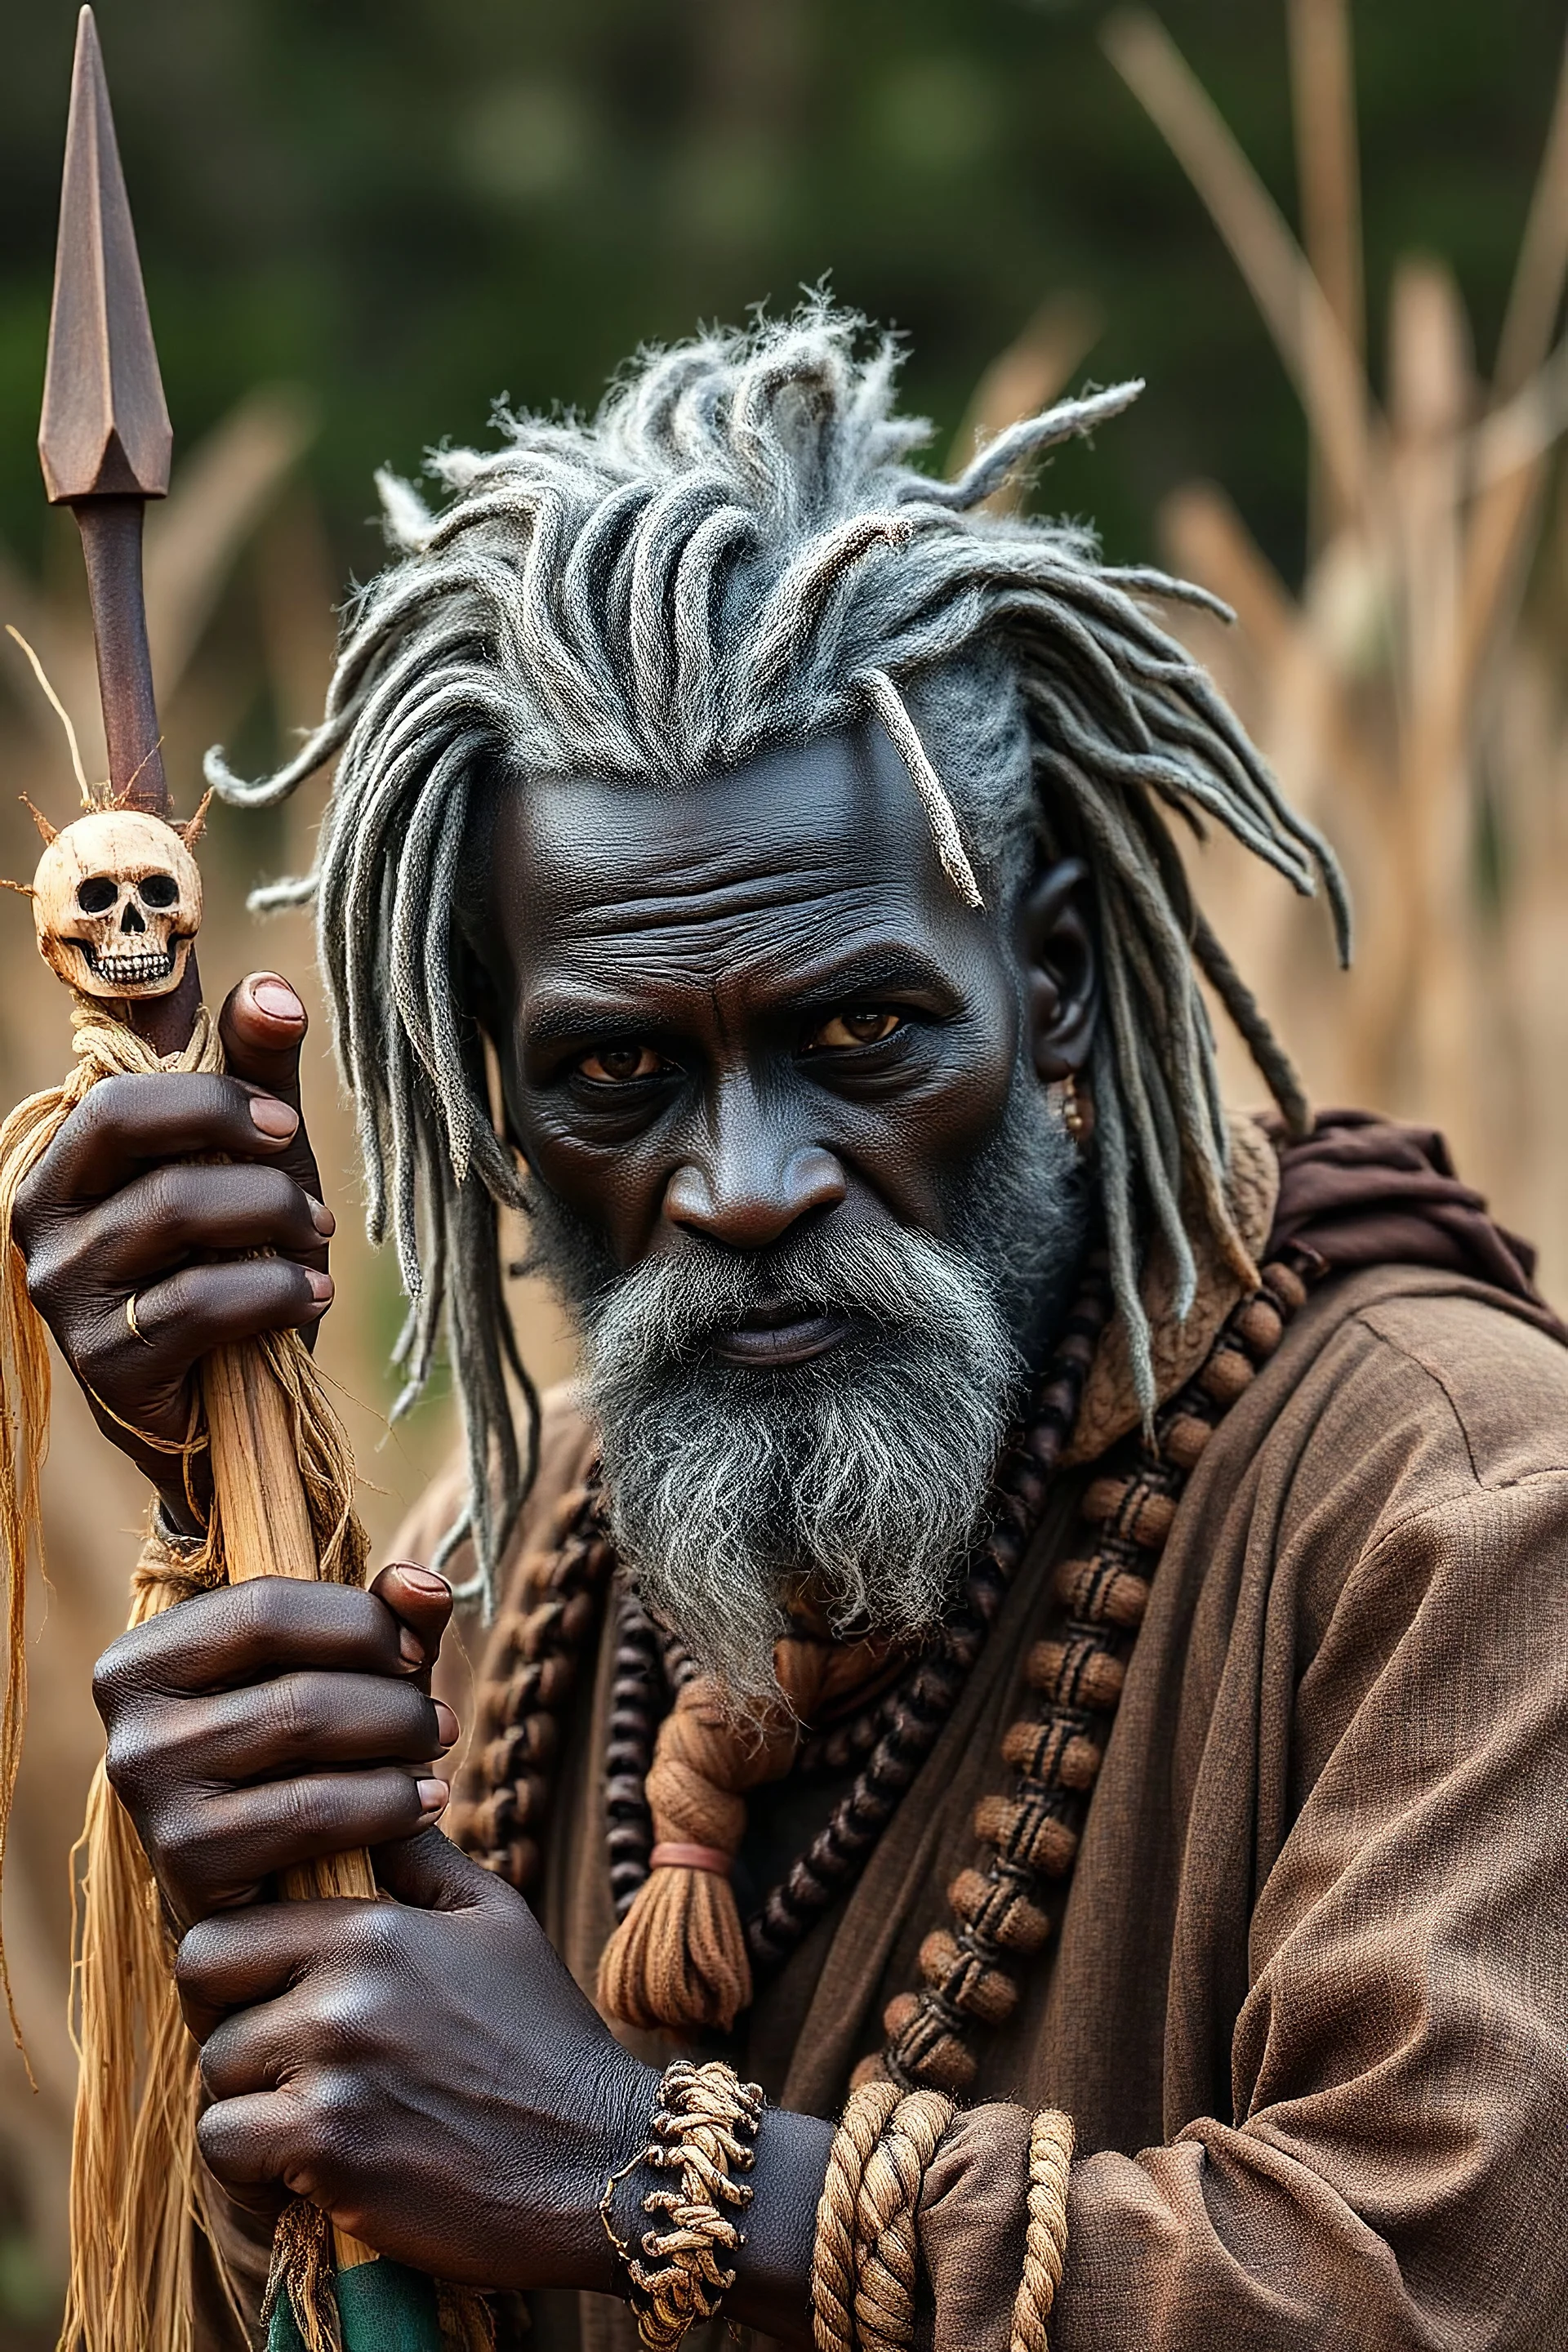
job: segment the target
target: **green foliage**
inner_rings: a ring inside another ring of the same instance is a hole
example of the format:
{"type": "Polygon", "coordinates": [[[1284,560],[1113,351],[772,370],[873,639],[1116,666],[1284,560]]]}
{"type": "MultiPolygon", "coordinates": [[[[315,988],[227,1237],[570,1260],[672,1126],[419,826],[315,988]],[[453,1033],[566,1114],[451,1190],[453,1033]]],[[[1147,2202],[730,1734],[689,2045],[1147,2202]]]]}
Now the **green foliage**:
{"type": "MultiPolygon", "coordinates": [[[[1098,7],[1067,0],[100,0],[100,19],[175,427],[184,447],[258,378],[300,379],[318,392],[326,426],[312,464],[345,567],[374,566],[369,470],[382,459],[410,467],[429,441],[482,434],[490,400],[589,403],[628,350],[831,275],[839,294],[910,333],[910,394],[950,431],[978,373],[1047,293],[1068,287],[1098,299],[1110,321],[1091,372],[1149,375],[1150,398],[1093,453],[1064,457],[1044,493],[1051,504],[1098,514],[1114,548],[1146,548],[1152,499],[1190,473],[1221,472],[1275,557],[1293,572],[1300,537],[1301,424],[1254,310],[1176,166],[1097,47],[1098,7]]],[[[1486,356],[1496,331],[1545,123],[1563,25],[1558,1],[1363,0],[1356,21],[1374,317],[1394,254],[1415,244],[1443,251],[1458,268],[1486,356]]],[[[28,554],[42,544],[33,445],[74,13],[71,0],[10,12],[0,85],[0,538],[28,554]]],[[[1163,17],[1287,207],[1294,196],[1282,6],[1169,0],[1163,17]]]]}

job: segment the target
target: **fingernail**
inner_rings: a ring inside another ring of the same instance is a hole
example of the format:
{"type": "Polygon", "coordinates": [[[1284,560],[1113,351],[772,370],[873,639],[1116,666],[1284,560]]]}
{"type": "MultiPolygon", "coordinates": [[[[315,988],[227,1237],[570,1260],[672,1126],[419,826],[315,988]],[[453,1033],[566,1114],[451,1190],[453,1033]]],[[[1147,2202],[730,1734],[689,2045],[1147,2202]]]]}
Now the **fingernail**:
{"type": "Polygon", "coordinates": [[[313,1225],[323,1237],[329,1237],[335,1233],[336,1223],[335,1215],[326,1204],[307,1194],[313,1225]]]}
{"type": "Polygon", "coordinates": [[[443,1700],[437,1699],[434,1702],[438,1737],[443,1751],[454,1745],[459,1735],[460,1726],[454,1710],[443,1700]]]}
{"type": "Polygon", "coordinates": [[[451,1588],[447,1580],[437,1572],[427,1568],[407,1563],[397,1563],[397,1571],[401,1578],[416,1589],[437,1597],[449,1598],[451,1588]]]}
{"type": "Polygon", "coordinates": [[[446,1808],[449,1795],[448,1784],[439,1778],[421,1778],[416,1784],[422,1813],[426,1819],[435,1820],[446,1808]]]}
{"type": "Polygon", "coordinates": [[[273,1018],[297,1023],[304,1019],[304,1008],[294,991],[279,976],[268,976],[256,981],[251,989],[252,1000],[259,1009],[273,1018]]]}
{"type": "Polygon", "coordinates": [[[335,1287],[332,1277],[326,1272],[314,1269],[306,1270],[313,1298],[316,1302],[324,1304],[331,1299],[335,1287]]]}
{"type": "Polygon", "coordinates": [[[272,1139],[286,1140],[293,1136],[300,1123],[298,1115],[289,1105],[266,1094],[250,1098],[250,1115],[254,1124],[260,1132],[272,1139]]]}
{"type": "Polygon", "coordinates": [[[399,1629],[398,1643],[400,1654],[405,1664],[414,1668],[422,1667],[426,1660],[425,1646],[412,1629],[404,1626],[399,1629]]]}

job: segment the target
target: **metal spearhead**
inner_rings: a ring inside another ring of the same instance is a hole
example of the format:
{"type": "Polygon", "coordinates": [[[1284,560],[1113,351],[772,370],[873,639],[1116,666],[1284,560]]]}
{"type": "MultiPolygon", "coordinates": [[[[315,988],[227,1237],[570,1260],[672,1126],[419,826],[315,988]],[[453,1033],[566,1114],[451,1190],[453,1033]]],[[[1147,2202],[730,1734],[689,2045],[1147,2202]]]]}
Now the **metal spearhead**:
{"type": "Polygon", "coordinates": [[[54,504],[107,496],[163,497],[169,487],[172,437],[93,14],[84,5],[79,22],[64,166],[55,282],[39,445],[47,493],[54,504]]]}
{"type": "Polygon", "coordinates": [[[144,500],[168,491],[172,438],[93,14],[84,5],[79,16],[66,147],[56,273],[38,451],[49,499],[71,505],[79,526],[88,572],[111,787],[128,803],[163,816],[168,806],[147,643],[142,575],[142,531],[144,500]]]}

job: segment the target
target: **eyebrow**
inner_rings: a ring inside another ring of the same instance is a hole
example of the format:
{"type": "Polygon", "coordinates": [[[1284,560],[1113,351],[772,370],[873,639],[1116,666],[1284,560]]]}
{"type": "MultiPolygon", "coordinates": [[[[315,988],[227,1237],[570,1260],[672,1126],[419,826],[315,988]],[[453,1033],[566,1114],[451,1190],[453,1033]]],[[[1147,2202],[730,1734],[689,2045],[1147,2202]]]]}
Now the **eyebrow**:
{"type": "MultiPolygon", "coordinates": [[[[914,992],[939,999],[956,1012],[963,999],[953,977],[938,963],[904,942],[886,941],[852,949],[837,959],[827,958],[804,974],[793,976],[783,1000],[792,1009],[805,1013],[832,1007],[852,998],[914,992]]],[[[666,1007],[636,1006],[607,991],[601,996],[591,984],[579,992],[551,991],[530,1003],[521,1026],[528,1045],[537,1047],[584,1038],[647,1038],[681,1026],[666,1007]]]]}

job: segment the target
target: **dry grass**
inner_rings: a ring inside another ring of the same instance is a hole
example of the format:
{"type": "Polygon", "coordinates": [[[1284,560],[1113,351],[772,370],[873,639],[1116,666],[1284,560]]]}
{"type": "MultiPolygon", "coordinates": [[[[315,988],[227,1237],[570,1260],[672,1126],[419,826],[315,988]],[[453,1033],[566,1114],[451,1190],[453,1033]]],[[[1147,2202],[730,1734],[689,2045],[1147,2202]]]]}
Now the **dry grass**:
{"type": "Polygon", "coordinates": [[[1199,883],[1219,927],[1297,1053],[1317,1099],[1372,1103],[1443,1128],[1465,1171],[1541,1244],[1547,1284],[1568,1289],[1568,1190],[1563,1183],[1562,1079],[1568,1001],[1568,715],[1556,673],[1568,523],[1553,496],[1553,448],[1568,417],[1568,346],[1552,347],[1568,263],[1568,60],[1490,383],[1479,380],[1458,289],[1441,260],[1413,255],[1394,280],[1383,397],[1366,370],[1350,24],[1345,0],[1289,0],[1304,244],[1298,241],[1156,18],[1141,11],[1113,16],[1104,34],[1110,58],[1172,147],[1232,253],[1300,398],[1309,429],[1311,540],[1306,579],[1294,593],[1274,572],[1220,488],[1194,483],[1169,499],[1161,520],[1170,561],[1230,602],[1240,624],[1233,634],[1200,622],[1191,634],[1296,800],[1335,840],[1348,866],[1361,919],[1356,967],[1342,982],[1331,974],[1322,926],[1251,862],[1217,845],[1199,860],[1199,883]]]}

